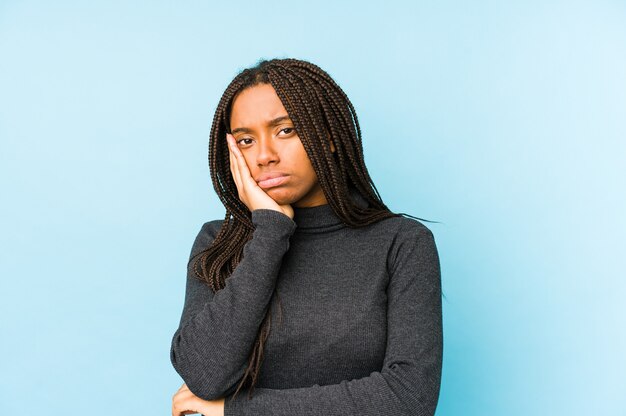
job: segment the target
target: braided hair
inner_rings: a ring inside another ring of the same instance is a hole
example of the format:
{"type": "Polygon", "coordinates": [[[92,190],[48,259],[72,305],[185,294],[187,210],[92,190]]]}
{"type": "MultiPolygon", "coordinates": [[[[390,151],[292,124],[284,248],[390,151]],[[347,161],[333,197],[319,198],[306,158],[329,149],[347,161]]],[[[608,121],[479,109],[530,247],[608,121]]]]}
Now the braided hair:
{"type": "MultiPolygon", "coordinates": [[[[290,118],[317,175],[318,180],[326,198],[332,209],[345,225],[353,228],[362,227],[386,218],[404,215],[391,212],[383,202],[365,166],[360,128],[354,107],[342,89],[325,71],[310,62],[294,59],[262,59],[253,67],[241,71],[229,84],[218,103],[211,127],[209,147],[209,168],[214,189],[226,209],[226,214],[220,230],[211,245],[191,258],[193,274],[208,284],[214,293],[224,288],[225,282],[242,259],[243,247],[252,237],[254,229],[251,219],[251,211],[238,197],[237,187],[232,177],[226,135],[230,130],[230,116],[235,96],[245,89],[260,84],[270,84],[275,90],[290,118]],[[367,207],[358,206],[350,197],[349,188],[355,189],[368,203],[367,207]],[[332,152],[327,145],[329,136],[336,150],[332,152]]],[[[249,397],[258,379],[263,357],[263,348],[271,327],[271,311],[269,307],[259,329],[258,335],[249,357],[248,365],[235,393],[245,386],[250,387],[249,397]]]]}

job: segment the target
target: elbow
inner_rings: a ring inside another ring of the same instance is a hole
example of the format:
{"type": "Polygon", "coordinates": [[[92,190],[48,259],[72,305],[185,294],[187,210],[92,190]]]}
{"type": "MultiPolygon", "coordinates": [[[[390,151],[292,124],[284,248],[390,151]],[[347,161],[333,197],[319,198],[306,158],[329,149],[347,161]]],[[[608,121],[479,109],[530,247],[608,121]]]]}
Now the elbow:
{"type": "Polygon", "coordinates": [[[435,415],[439,397],[439,390],[440,392],[439,384],[435,383],[432,383],[425,386],[420,390],[419,394],[421,395],[422,399],[419,404],[420,405],[415,407],[420,410],[417,414],[425,416],[433,416],[435,415]]]}
{"type": "Polygon", "coordinates": [[[388,375],[393,374],[392,380],[401,381],[397,386],[396,395],[399,399],[402,412],[398,414],[409,416],[431,416],[435,415],[440,393],[441,377],[441,366],[436,362],[431,365],[420,365],[416,362],[407,361],[403,362],[396,362],[392,364],[387,368],[383,369],[383,373],[388,375]]]}
{"type": "Polygon", "coordinates": [[[419,406],[420,410],[419,415],[431,416],[435,415],[436,410],[438,403],[440,394],[441,380],[441,367],[438,365],[434,365],[430,368],[422,369],[416,376],[416,384],[415,397],[419,398],[419,406]]]}
{"type": "Polygon", "coordinates": [[[403,399],[404,409],[403,415],[410,416],[434,416],[437,408],[440,388],[439,383],[433,380],[429,380],[422,384],[416,383],[406,394],[403,399]]]}
{"type": "MultiPolygon", "coordinates": [[[[183,380],[191,392],[202,400],[216,400],[227,396],[235,387],[240,377],[233,373],[228,373],[226,367],[217,363],[213,365],[211,360],[191,354],[196,359],[192,359],[177,342],[175,336],[170,353],[170,360],[174,368],[183,380]]],[[[243,374],[243,370],[239,373],[243,374]]]]}
{"type": "Polygon", "coordinates": [[[175,369],[192,393],[201,399],[206,400],[216,400],[227,396],[233,387],[231,383],[226,382],[227,374],[219,374],[209,371],[204,368],[182,360],[178,360],[174,352],[172,352],[172,363],[175,369]]]}

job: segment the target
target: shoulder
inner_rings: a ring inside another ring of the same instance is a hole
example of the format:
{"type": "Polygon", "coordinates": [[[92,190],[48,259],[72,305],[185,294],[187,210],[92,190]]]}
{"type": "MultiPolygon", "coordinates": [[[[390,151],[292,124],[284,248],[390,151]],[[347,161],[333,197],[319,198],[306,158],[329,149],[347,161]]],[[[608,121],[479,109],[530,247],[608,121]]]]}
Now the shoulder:
{"type": "Polygon", "coordinates": [[[192,249],[189,257],[194,257],[195,255],[209,247],[217,235],[224,221],[225,220],[216,219],[203,223],[193,242],[192,249]]]}
{"type": "Polygon", "coordinates": [[[384,219],[379,222],[381,227],[392,236],[394,240],[401,241],[406,240],[423,239],[434,238],[433,233],[428,227],[418,220],[412,218],[401,216],[397,216],[384,219]]]}
{"type": "Polygon", "coordinates": [[[200,231],[198,235],[201,236],[207,236],[211,238],[215,238],[221,227],[224,221],[223,219],[215,219],[202,224],[200,231]]]}
{"type": "Polygon", "coordinates": [[[381,220],[381,225],[389,235],[388,257],[387,259],[390,270],[395,270],[399,265],[408,261],[413,262],[429,262],[438,261],[438,254],[434,235],[431,229],[418,220],[412,218],[401,216],[381,220]]]}

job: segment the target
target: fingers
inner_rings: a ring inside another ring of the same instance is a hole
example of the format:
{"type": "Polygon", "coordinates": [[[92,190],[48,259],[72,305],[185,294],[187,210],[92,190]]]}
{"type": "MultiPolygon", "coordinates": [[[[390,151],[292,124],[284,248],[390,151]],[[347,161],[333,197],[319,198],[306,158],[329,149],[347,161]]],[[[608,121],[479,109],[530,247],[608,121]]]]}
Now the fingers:
{"type": "Polygon", "coordinates": [[[186,396],[191,392],[186,385],[187,384],[183,384],[177,391],[174,395],[172,399],[174,400],[172,401],[176,401],[177,399],[178,398],[186,396]]]}
{"type": "Polygon", "coordinates": [[[227,144],[229,152],[229,157],[231,173],[232,175],[238,190],[241,196],[242,184],[239,170],[239,166],[236,160],[236,156],[234,150],[234,145],[233,147],[234,140],[233,136],[227,133],[227,144]]]}
{"type": "Polygon", "coordinates": [[[172,399],[172,416],[179,416],[194,413],[197,411],[191,409],[193,408],[192,401],[195,397],[195,396],[184,383],[178,390],[175,394],[172,399]]]}
{"type": "Polygon", "coordinates": [[[201,399],[191,392],[187,386],[183,384],[174,396],[172,406],[172,416],[179,416],[191,414],[214,415],[224,415],[224,398],[210,401],[201,399]]]}
{"type": "Polygon", "coordinates": [[[226,135],[229,151],[229,159],[231,166],[231,172],[237,188],[239,199],[247,206],[250,211],[261,208],[278,210],[282,210],[274,200],[260,187],[252,176],[245,158],[241,151],[237,146],[235,139],[230,133],[226,135]]]}
{"type": "MultiPolygon", "coordinates": [[[[243,155],[240,150],[237,146],[235,140],[233,136],[229,134],[230,138],[230,148],[235,157],[236,164],[238,168],[239,179],[242,185],[251,180],[254,181],[254,180],[251,176],[247,163],[243,155]]],[[[249,184],[252,185],[252,183],[249,184]]]]}

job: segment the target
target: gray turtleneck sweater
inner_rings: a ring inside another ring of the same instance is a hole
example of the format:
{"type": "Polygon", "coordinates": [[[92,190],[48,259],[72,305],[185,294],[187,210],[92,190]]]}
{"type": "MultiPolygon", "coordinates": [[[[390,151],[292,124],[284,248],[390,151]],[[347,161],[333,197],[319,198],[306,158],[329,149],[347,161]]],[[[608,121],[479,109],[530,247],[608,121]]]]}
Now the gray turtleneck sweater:
{"type": "MultiPolygon", "coordinates": [[[[184,306],[179,328],[175,331],[171,346],[171,362],[191,391],[198,397],[209,400],[225,397],[225,416],[254,415],[316,416],[347,415],[433,415],[438,401],[443,350],[440,263],[432,232],[420,222],[404,217],[389,218],[356,230],[345,226],[328,204],[309,208],[294,208],[294,220],[279,211],[260,209],[252,211],[253,237],[244,247],[243,257],[223,289],[214,294],[207,285],[188,273],[184,306]],[[271,327],[257,384],[248,400],[248,389],[242,389],[233,400],[232,396],[245,370],[251,350],[268,307],[272,315],[271,327]],[[279,299],[272,295],[276,287],[279,299]]],[[[191,256],[209,246],[221,227],[222,219],[203,224],[192,247],[191,256]]]]}

